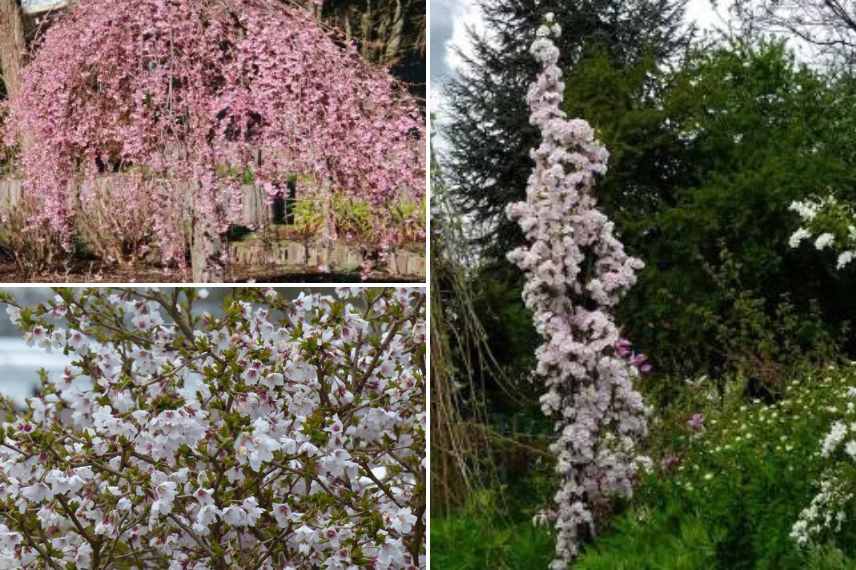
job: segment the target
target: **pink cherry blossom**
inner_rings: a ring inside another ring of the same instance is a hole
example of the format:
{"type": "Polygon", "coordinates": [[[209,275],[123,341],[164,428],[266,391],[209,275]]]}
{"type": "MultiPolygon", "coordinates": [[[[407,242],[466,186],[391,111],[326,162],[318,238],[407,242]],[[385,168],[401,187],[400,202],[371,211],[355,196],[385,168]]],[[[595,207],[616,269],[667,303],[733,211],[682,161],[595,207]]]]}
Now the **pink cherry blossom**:
{"type": "Polygon", "coordinates": [[[547,392],[541,397],[542,412],[554,418],[557,438],[550,448],[557,456],[556,471],[562,479],[555,497],[557,510],[543,516],[553,520],[557,534],[556,557],[551,568],[564,570],[578,554],[581,536],[597,534],[596,511],[613,496],[630,496],[638,470],[649,462],[637,453],[636,442],[647,433],[646,407],[633,382],[641,369],[651,370],[644,356],[633,353],[614,322],[613,310],[627,289],[633,285],[643,262],[626,254],[610,220],[598,209],[593,187],[598,177],[606,172],[607,151],[596,140],[592,128],[582,119],[567,120],[560,108],[565,90],[558,64],[559,52],[551,37],[561,33],[557,24],[547,24],[540,28],[530,51],[543,68],[527,94],[532,124],[542,132],[542,143],[530,153],[536,165],[528,184],[525,201],[508,205],[507,215],[518,222],[529,244],[513,251],[507,256],[527,274],[523,298],[545,343],[537,349],[536,375],[545,381],[547,392]]]}
{"type": "MultiPolygon", "coordinates": [[[[110,202],[117,232],[141,216],[150,218],[150,233],[160,246],[163,261],[184,265],[187,246],[184,226],[191,221],[213,236],[223,237],[229,224],[241,221],[243,180],[249,175],[272,198],[286,194],[288,180],[296,176],[302,192],[324,188],[367,199],[379,212],[390,212],[390,205],[401,197],[422,198],[425,176],[425,121],[416,101],[384,70],[362,60],[355,48],[323,27],[310,11],[293,3],[262,0],[221,0],[213,3],[190,0],[79,0],[46,33],[24,73],[22,93],[12,101],[6,140],[11,146],[22,134],[32,143],[23,146],[21,158],[28,190],[41,202],[42,213],[32,224],[49,223],[70,241],[77,201],[92,198],[70,190],[78,185],[93,186],[99,177],[120,171],[126,175],[116,185],[121,197],[110,202]]],[[[391,224],[381,226],[380,247],[395,245],[397,238],[391,224]]],[[[151,325],[142,315],[140,329],[151,325]]]]}

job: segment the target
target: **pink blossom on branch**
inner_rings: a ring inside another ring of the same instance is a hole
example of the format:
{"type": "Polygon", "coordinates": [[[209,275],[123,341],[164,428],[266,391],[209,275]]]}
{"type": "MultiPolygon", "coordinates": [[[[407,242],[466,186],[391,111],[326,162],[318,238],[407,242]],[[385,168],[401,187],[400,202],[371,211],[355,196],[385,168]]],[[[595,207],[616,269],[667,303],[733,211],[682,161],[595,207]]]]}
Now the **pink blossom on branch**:
{"type": "MultiPolygon", "coordinates": [[[[57,230],[70,234],[74,199],[69,189],[100,174],[137,168],[147,175],[124,192],[157,192],[164,212],[194,209],[194,216],[215,235],[222,235],[241,210],[240,187],[247,170],[271,196],[282,193],[289,175],[298,174],[318,185],[364,197],[379,207],[404,194],[419,198],[424,191],[424,122],[416,102],[388,73],[361,60],[355,49],[327,33],[308,10],[269,0],[224,0],[212,3],[187,0],[81,0],[48,31],[24,75],[22,94],[12,102],[12,136],[26,132],[34,141],[23,149],[22,160],[30,191],[43,199],[45,219],[57,230]],[[191,196],[183,196],[176,185],[148,183],[144,178],[191,183],[191,196]]],[[[184,262],[181,221],[167,216],[154,220],[166,261],[184,262]]]]}
{"type": "Polygon", "coordinates": [[[596,534],[596,513],[613,496],[629,496],[639,468],[650,462],[636,453],[636,442],[647,433],[646,406],[633,384],[641,369],[650,370],[644,356],[632,354],[629,343],[622,339],[611,312],[626,290],[634,284],[642,262],[627,255],[620,241],[615,237],[613,224],[597,207],[593,189],[597,176],[606,172],[607,151],[595,140],[592,128],[584,120],[567,120],[560,108],[565,88],[557,62],[560,52],[551,39],[562,31],[549,14],[530,50],[543,68],[527,94],[532,123],[542,131],[542,144],[531,152],[536,165],[528,183],[526,201],[508,205],[507,215],[521,226],[529,244],[513,251],[507,256],[527,274],[523,298],[545,343],[538,348],[536,374],[546,383],[547,391],[541,398],[542,411],[555,419],[556,440],[550,448],[557,456],[556,470],[562,481],[555,497],[556,511],[550,514],[558,534],[554,569],[565,569],[577,555],[582,539],[596,534]]]}

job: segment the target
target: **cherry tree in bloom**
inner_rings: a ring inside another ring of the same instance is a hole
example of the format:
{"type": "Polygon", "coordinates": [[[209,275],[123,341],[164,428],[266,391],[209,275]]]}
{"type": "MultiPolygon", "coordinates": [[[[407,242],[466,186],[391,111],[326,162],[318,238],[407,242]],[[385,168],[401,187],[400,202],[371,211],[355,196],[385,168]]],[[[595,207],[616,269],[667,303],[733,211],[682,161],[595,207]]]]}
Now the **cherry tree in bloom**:
{"type": "Polygon", "coordinates": [[[336,296],[304,295],[290,302],[271,290],[242,289],[226,302],[225,315],[218,318],[194,308],[198,290],[76,290],[60,290],[52,302],[26,308],[7,298],[8,313],[31,344],[72,355],[73,363],[60,376],[44,378],[41,394],[0,427],[0,568],[285,569],[415,569],[425,567],[425,349],[424,292],[406,289],[339,290],[336,296]]]}
{"type": "MultiPolygon", "coordinates": [[[[49,29],[24,74],[22,93],[12,101],[12,136],[27,136],[33,143],[23,146],[21,159],[27,178],[27,189],[43,201],[44,216],[32,224],[49,223],[69,236],[77,198],[70,189],[110,172],[138,173],[122,191],[132,202],[134,193],[156,193],[163,207],[152,214],[164,260],[184,264],[183,211],[192,210],[194,282],[222,280],[227,255],[222,238],[241,210],[241,186],[249,177],[272,197],[283,194],[289,177],[295,175],[320,192],[321,207],[328,211],[332,191],[360,195],[380,210],[403,196],[419,199],[424,191],[424,121],[415,100],[385,71],[361,60],[355,48],[332,36],[304,7],[270,0],[222,0],[214,3],[191,0],[80,0],[49,29]]],[[[118,198],[117,215],[141,215],[137,210],[122,207],[118,198]]],[[[328,241],[335,231],[326,210],[328,241]]],[[[394,241],[394,236],[381,236],[381,242],[394,241]]]]}
{"type": "Polygon", "coordinates": [[[595,140],[592,128],[583,120],[567,120],[560,108],[565,88],[558,65],[559,51],[552,40],[562,32],[549,13],[530,50],[543,69],[527,94],[532,123],[542,131],[542,144],[531,152],[536,165],[529,180],[526,201],[508,205],[507,216],[519,223],[529,244],[513,251],[507,257],[525,272],[527,279],[522,296],[545,343],[538,348],[536,375],[544,380],[547,390],[541,398],[542,412],[554,418],[558,437],[550,449],[556,454],[561,484],[555,496],[556,510],[538,518],[554,521],[557,534],[557,552],[552,568],[563,569],[577,556],[581,541],[596,534],[596,516],[612,496],[629,496],[639,468],[647,463],[647,458],[637,456],[636,441],[647,433],[646,406],[633,383],[645,358],[628,358],[629,349],[611,315],[622,294],[635,283],[642,261],[628,256],[614,233],[613,223],[597,208],[593,188],[597,177],[606,171],[607,151],[595,140]]]}

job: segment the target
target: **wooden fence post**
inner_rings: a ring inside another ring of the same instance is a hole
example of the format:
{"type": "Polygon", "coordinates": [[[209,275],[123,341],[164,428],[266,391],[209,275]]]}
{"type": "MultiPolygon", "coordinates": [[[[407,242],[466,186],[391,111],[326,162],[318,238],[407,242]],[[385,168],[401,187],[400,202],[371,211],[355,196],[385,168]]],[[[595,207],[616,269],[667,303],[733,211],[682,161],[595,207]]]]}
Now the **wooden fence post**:
{"type": "Polygon", "coordinates": [[[194,283],[219,283],[225,281],[226,264],[225,260],[228,253],[225,243],[225,236],[220,233],[216,223],[212,223],[199,215],[200,209],[198,203],[200,199],[198,191],[193,191],[192,203],[191,263],[193,280],[194,283]]]}

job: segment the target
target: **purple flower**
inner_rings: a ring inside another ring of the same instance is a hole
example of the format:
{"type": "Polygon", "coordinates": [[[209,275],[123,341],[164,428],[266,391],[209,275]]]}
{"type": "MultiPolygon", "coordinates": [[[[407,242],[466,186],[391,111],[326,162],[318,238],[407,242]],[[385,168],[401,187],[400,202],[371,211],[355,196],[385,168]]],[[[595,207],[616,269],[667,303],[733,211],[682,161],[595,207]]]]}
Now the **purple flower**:
{"type": "Polygon", "coordinates": [[[635,353],[630,357],[630,362],[635,368],[640,368],[647,363],[647,356],[641,353],[635,353]]]}
{"type": "Polygon", "coordinates": [[[700,431],[704,429],[704,414],[698,413],[692,415],[686,424],[694,431],[700,431]]]}
{"type": "Polygon", "coordinates": [[[680,461],[679,457],[673,454],[671,454],[664,457],[661,461],[660,465],[662,470],[666,471],[670,471],[679,465],[680,461]]]}
{"type": "Polygon", "coordinates": [[[621,338],[616,342],[615,346],[616,352],[620,357],[625,358],[631,355],[631,349],[632,345],[627,339],[621,338]]]}

